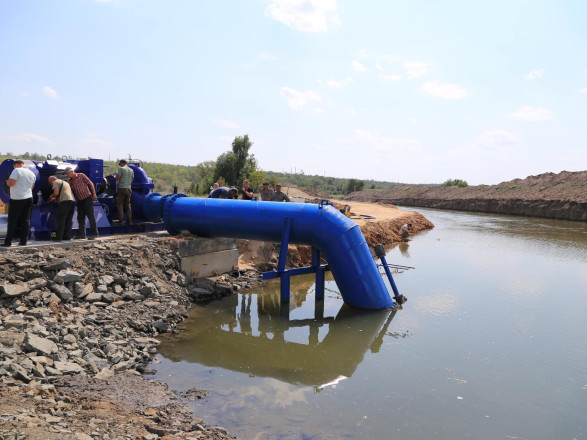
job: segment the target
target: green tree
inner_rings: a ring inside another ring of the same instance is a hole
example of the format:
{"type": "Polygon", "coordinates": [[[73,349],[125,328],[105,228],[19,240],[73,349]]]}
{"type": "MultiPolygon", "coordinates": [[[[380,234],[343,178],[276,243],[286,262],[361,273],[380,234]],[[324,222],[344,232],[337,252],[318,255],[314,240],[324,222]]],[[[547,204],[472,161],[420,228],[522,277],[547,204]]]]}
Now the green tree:
{"type": "Polygon", "coordinates": [[[266,179],[266,172],[264,171],[254,171],[250,173],[249,172],[248,179],[251,187],[252,187],[257,191],[261,188],[262,184],[266,179]]]}
{"type": "Polygon", "coordinates": [[[362,180],[354,179],[349,179],[346,188],[346,194],[349,194],[356,191],[361,191],[364,187],[364,183],[362,180]]]}
{"type": "Polygon", "coordinates": [[[214,177],[223,176],[228,183],[232,185],[238,185],[244,179],[248,177],[250,173],[255,171],[257,167],[257,162],[254,155],[249,155],[249,151],[253,144],[247,135],[235,137],[232,146],[232,151],[226,152],[222,154],[217,158],[214,177]]]}
{"type": "Polygon", "coordinates": [[[206,161],[198,164],[194,167],[194,175],[193,182],[194,180],[205,193],[205,189],[210,187],[214,182],[214,174],[216,165],[216,161],[206,161]]]}

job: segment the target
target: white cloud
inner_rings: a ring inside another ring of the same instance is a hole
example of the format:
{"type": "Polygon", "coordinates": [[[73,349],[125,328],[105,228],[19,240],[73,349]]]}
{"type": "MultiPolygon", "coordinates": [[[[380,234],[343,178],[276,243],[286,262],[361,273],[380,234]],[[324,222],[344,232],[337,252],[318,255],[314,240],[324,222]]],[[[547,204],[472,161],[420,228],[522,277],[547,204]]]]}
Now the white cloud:
{"type": "Polygon", "coordinates": [[[280,59],[276,56],[270,54],[264,53],[260,53],[259,55],[259,59],[269,61],[275,61],[280,59]]]}
{"type": "Polygon", "coordinates": [[[395,138],[387,136],[383,136],[369,131],[359,129],[355,129],[354,132],[357,140],[365,143],[377,150],[394,153],[398,152],[413,151],[418,151],[422,148],[420,142],[416,140],[407,138],[395,138]]]}
{"type": "Polygon", "coordinates": [[[321,102],[322,100],[321,96],[310,90],[303,91],[299,91],[286,87],[281,87],[280,91],[280,95],[287,101],[290,107],[294,110],[302,110],[308,103],[313,102],[321,102]]]}
{"type": "Polygon", "coordinates": [[[102,148],[111,148],[115,147],[115,144],[109,141],[99,138],[99,136],[95,133],[92,132],[87,134],[85,138],[81,139],[80,142],[87,145],[96,146],[102,148]]]}
{"type": "Polygon", "coordinates": [[[518,134],[500,130],[487,130],[489,131],[484,131],[474,140],[473,144],[476,146],[492,150],[504,151],[512,151],[512,148],[522,144],[522,140],[518,134]]]}
{"type": "Polygon", "coordinates": [[[306,32],[327,32],[329,22],[340,25],[340,20],[337,14],[337,0],[273,0],[273,3],[268,6],[266,10],[266,15],[280,22],[293,29],[306,32]]]}
{"type": "Polygon", "coordinates": [[[334,88],[340,88],[342,87],[347,83],[344,81],[328,80],[326,83],[329,87],[334,88]]]}
{"type": "Polygon", "coordinates": [[[430,68],[430,64],[421,62],[411,61],[403,61],[402,65],[408,78],[411,79],[423,76],[429,72],[430,68]]]}
{"type": "Polygon", "coordinates": [[[579,92],[583,94],[587,94],[587,88],[581,88],[580,87],[579,92]]]}
{"type": "Polygon", "coordinates": [[[21,142],[34,142],[45,143],[51,145],[53,144],[53,142],[47,138],[36,134],[28,133],[22,133],[18,135],[9,136],[9,139],[14,141],[21,142]]]}
{"type": "Polygon", "coordinates": [[[346,112],[347,110],[347,113],[353,116],[358,116],[358,112],[352,107],[347,107],[346,112]]]}
{"type": "Polygon", "coordinates": [[[359,72],[363,72],[367,70],[366,69],[364,65],[358,61],[357,60],[353,60],[352,65],[354,70],[359,72]]]}
{"type": "Polygon", "coordinates": [[[509,116],[526,121],[533,122],[553,119],[554,115],[550,110],[540,107],[525,106],[519,109],[516,112],[509,114],[509,116]]]}
{"type": "MultiPolygon", "coordinates": [[[[340,80],[333,80],[335,79],[326,80],[325,82],[328,87],[335,88],[341,88],[354,81],[351,77],[347,77],[347,78],[340,80]]],[[[324,82],[322,80],[318,80],[319,84],[324,82]]]]}
{"type": "Polygon", "coordinates": [[[216,125],[221,127],[224,128],[236,129],[240,127],[239,126],[236,122],[229,120],[216,120],[214,121],[216,125]]]}
{"type": "Polygon", "coordinates": [[[22,96],[26,97],[31,96],[31,93],[26,91],[22,91],[24,92],[20,92],[20,96],[22,96]]]}
{"type": "Polygon", "coordinates": [[[409,59],[387,55],[376,56],[376,68],[381,71],[385,70],[385,65],[390,65],[395,66],[393,70],[397,70],[397,65],[401,66],[407,79],[414,79],[428,74],[431,68],[431,64],[424,62],[411,60],[409,59]]]}
{"type": "Polygon", "coordinates": [[[380,77],[387,80],[395,82],[403,80],[401,75],[394,74],[390,75],[385,75],[381,74],[380,77]]]}
{"type": "Polygon", "coordinates": [[[456,100],[464,98],[469,93],[466,89],[454,84],[442,83],[438,81],[430,81],[423,84],[421,88],[426,94],[436,97],[438,97],[449,100],[456,100]]]}
{"type": "Polygon", "coordinates": [[[542,77],[544,72],[544,69],[537,69],[539,70],[534,70],[525,75],[525,79],[530,80],[532,80],[537,79],[542,77]]]}
{"type": "Polygon", "coordinates": [[[52,99],[58,98],[58,94],[55,90],[48,86],[44,86],[43,89],[43,93],[50,98],[54,98],[52,99]]]}

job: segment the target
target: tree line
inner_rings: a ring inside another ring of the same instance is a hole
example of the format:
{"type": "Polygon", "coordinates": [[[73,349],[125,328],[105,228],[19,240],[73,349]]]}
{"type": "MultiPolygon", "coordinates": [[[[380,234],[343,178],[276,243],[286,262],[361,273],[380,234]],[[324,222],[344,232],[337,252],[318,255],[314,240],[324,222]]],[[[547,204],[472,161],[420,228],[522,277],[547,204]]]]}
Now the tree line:
{"type": "MultiPolygon", "coordinates": [[[[171,193],[176,186],[178,192],[196,196],[201,196],[209,193],[214,182],[218,182],[222,186],[229,186],[233,185],[240,188],[243,180],[247,179],[252,187],[258,190],[264,181],[268,181],[272,187],[279,183],[283,185],[289,185],[323,191],[334,196],[347,194],[365,189],[384,189],[399,183],[393,182],[313,175],[306,175],[302,169],[295,173],[287,173],[261,170],[255,157],[250,151],[253,144],[248,135],[234,137],[230,150],[223,153],[214,161],[205,161],[193,166],[176,165],[153,162],[141,162],[141,166],[150,178],[154,180],[155,191],[164,194],[171,193]]],[[[27,152],[16,156],[12,152],[0,153],[0,160],[18,157],[25,160],[45,161],[48,155],[27,152]]],[[[118,168],[117,161],[104,161],[104,175],[115,173],[118,168]]],[[[74,159],[70,157],[54,154],[51,159],[64,161],[74,159]]],[[[78,161],[86,158],[74,158],[78,161]]]]}

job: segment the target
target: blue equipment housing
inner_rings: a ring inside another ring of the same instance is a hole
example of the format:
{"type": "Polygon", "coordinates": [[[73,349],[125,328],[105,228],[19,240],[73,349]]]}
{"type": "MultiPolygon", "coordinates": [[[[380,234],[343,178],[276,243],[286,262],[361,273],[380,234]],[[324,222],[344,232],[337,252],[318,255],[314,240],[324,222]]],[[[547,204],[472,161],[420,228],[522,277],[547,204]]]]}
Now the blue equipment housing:
{"type": "MultiPolygon", "coordinates": [[[[116,182],[114,174],[104,175],[104,164],[102,159],[73,160],[65,158],[61,161],[55,160],[48,156],[47,161],[36,161],[28,160],[24,161],[24,166],[30,169],[36,176],[36,182],[33,189],[33,211],[31,215],[31,231],[34,231],[34,237],[29,237],[39,240],[47,240],[54,234],[57,202],[48,202],[49,197],[53,191],[48,182],[48,178],[53,175],[61,179],[67,180],[65,169],[70,166],[77,172],[85,174],[93,183],[99,199],[94,204],[94,213],[100,235],[108,235],[133,232],[143,232],[161,230],[164,226],[159,222],[147,222],[143,208],[145,197],[153,191],[154,185],[152,179],[148,177],[139,162],[127,163],[134,171],[131,201],[133,226],[113,225],[113,220],[117,219],[116,202],[116,182]]],[[[0,164],[0,199],[5,203],[9,203],[10,197],[10,190],[6,183],[13,170],[14,159],[7,159],[0,164]]],[[[76,212],[73,221],[73,227],[74,231],[79,229],[76,212]]],[[[86,220],[86,229],[90,225],[86,220]]]]}
{"type": "Polygon", "coordinates": [[[289,276],[304,273],[317,273],[317,298],[324,292],[318,292],[319,276],[326,268],[319,262],[319,253],[323,252],[345,303],[358,308],[369,309],[386,309],[395,305],[386,287],[367,243],[358,225],[329,204],[310,204],[190,198],[180,194],[163,196],[154,193],[146,197],[144,208],[147,218],[155,222],[162,218],[166,229],[173,235],[185,230],[202,237],[225,237],[277,242],[282,243],[278,271],[264,278],[280,277],[282,281],[282,301],[289,301],[289,276]],[[285,257],[288,242],[305,245],[311,245],[313,249],[313,263],[311,268],[285,269],[285,257]]]}

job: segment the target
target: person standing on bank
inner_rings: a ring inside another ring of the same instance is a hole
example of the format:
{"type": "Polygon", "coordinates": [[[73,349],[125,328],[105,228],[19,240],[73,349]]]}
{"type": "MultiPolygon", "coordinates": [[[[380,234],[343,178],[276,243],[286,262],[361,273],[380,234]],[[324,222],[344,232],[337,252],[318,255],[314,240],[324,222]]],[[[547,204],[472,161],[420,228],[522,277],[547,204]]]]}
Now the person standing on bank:
{"type": "Polygon", "coordinates": [[[13,169],[6,183],[10,190],[10,196],[7,231],[3,246],[10,247],[12,243],[12,239],[18,226],[21,228],[19,245],[23,246],[27,244],[28,237],[30,230],[30,219],[32,211],[33,201],[33,195],[32,190],[36,181],[36,176],[31,170],[24,166],[23,160],[14,160],[13,169]]]}
{"type": "Polygon", "coordinates": [[[75,209],[75,200],[69,183],[57,178],[56,176],[50,176],[48,180],[53,190],[53,192],[49,198],[49,201],[57,201],[58,205],[57,214],[55,222],[56,234],[54,241],[58,242],[71,239],[72,221],[75,209]]]}
{"type": "Polygon", "coordinates": [[[254,194],[254,190],[253,188],[249,186],[249,184],[248,180],[244,180],[243,182],[243,186],[241,190],[242,198],[242,200],[251,200],[254,194]]]}
{"type": "Polygon", "coordinates": [[[281,192],[281,185],[276,185],[275,190],[271,198],[271,201],[282,202],[290,202],[290,199],[286,193],[281,192]]]}
{"type": "Polygon", "coordinates": [[[98,238],[98,232],[94,212],[94,207],[93,202],[97,200],[94,184],[91,181],[84,173],[75,173],[72,167],[66,167],[65,172],[69,180],[70,187],[77,202],[77,219],[79,227],[79,232],[75,239],[86,239],[86,216],[89,221],[91,231],[90,240],[98,238]]]}
{"type": "Polygon", "coordinates": [[[127,219],[126,225],[132,225],[132,211],[130,202],[132,193],[131,186],[132,182],[134,179],[134,172],[127,164],[126,160],[122,159],[119,162],[119,168],[116,175],[117,186],[116,203],[119,221],[120,223],[124,223],[124,214],[126,211],[127,219]]]}
{"type": "Polygon", "coordinates": [[[273,192],[274,192],[272,188],[269,188],[269,182],[264,180],[262,188],[260,191],[261,200],[264,201],[271,201],[272,195],[273,197],[273,192]]]}

